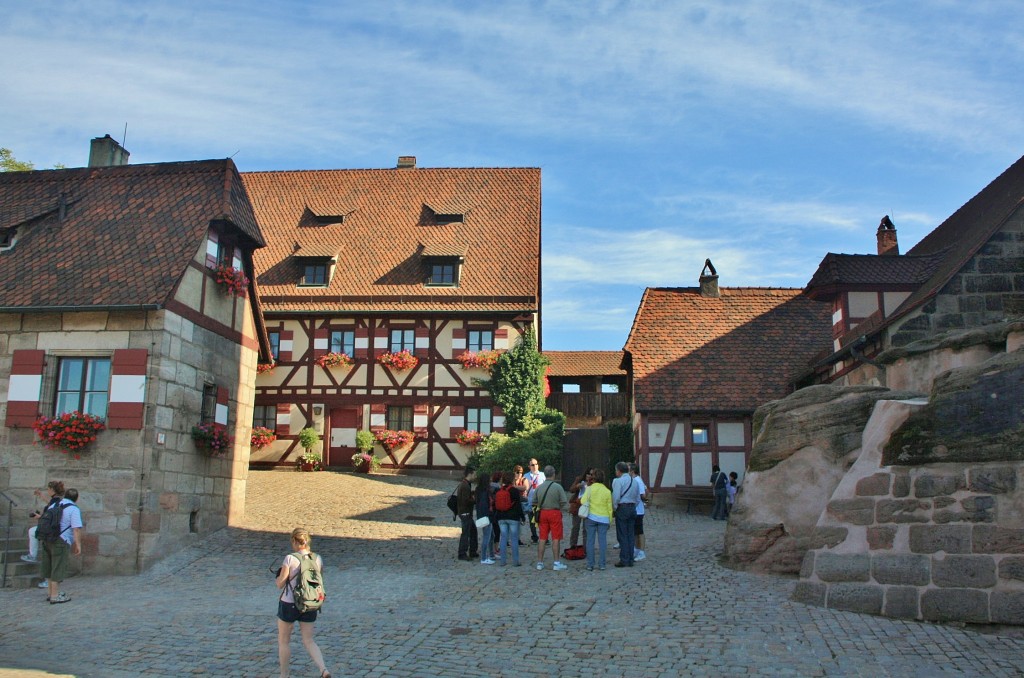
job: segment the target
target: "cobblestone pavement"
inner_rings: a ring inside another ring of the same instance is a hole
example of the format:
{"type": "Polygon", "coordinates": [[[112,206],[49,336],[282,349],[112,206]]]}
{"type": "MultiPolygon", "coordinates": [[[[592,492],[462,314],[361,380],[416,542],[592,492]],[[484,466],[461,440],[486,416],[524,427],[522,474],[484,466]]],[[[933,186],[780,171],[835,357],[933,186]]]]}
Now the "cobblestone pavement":
{"type": "MultiPolygon", "coordinates": [[[[456,561],[457,529],[444,503],[455,482],[429,478],[313,473],[255,472],[250,474],[245,525],[218,532],[137,577],[75,577],[64,584],[73,602],[51,607],[38,590],[0,592],[0,675],[24,675],[15,669],[36,669],[81,677],[174,676],[277,676],[275,590],[269,570],[288,550],[287,532],[301,523],[314,533],[314,549],[323,555],[330,598],[317,623],[317,638],[334,676],[512,676],[642,676],[719,675],[868,676],[1024,675],[1024,636],[979,633],[954,627],[891,620],[810,607],[788,601],[795,580],[734,572],[715,563],[724,525],[668,508],[653,508],[647,517],[648,558],[633,567],[587,573],[579,560],[562,572],[528,568],[535,549],[524,546],[521,568],[456,561]]],[[[292,676],[317,676],[295,633],[293,640],[292,676]]]]}

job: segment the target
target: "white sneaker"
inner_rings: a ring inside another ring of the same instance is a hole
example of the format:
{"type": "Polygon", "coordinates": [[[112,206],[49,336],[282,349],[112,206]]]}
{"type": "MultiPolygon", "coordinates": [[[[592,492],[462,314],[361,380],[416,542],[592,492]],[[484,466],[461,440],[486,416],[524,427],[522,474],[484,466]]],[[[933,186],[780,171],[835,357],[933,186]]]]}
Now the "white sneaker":
{"type": "Polygon", "coordinates": [[[538,562],[536,565],[536,569],[539,571],[544,569],[544,563],[542,562],[538,562]]]}
{"type": "Polygon", "coordinates": [[[553,565],[553,569],[557,571],[561,570],[565,570],[569,568],[564,564],[559,561],[555,561],[553,565]]]}
{"type": "Polygon", "coordinates": [[[38,588],[43,589],[48,588],[48,580],[44,580],[40,582],[37,586],[38,588]]]}
{"type": "Polygon", "coordinates": [[[617,543],[612,546],[613,549],[619,549],[619,544],[617,543]]]}
{"type": "Polygon", "coordinates": [[[34,558],[27,554],[20,555],[20,559],[25,562],[32,563],[37,563],[39,562],[37,558],[34,558]]]}
{"type": "Polygon", "coordinates": [[[640,561],[645,559],[646,557],[645,552],[642,550],[636,550],[635,553],[634,560],[636,561],[640,561]]]}
{"type": "Polygon", "coordinates": [[[481,560],[481,564],[488,565],[496,564],[494,563],[497,562],[493,560],[488,558],[488,559],[481,560]]]}

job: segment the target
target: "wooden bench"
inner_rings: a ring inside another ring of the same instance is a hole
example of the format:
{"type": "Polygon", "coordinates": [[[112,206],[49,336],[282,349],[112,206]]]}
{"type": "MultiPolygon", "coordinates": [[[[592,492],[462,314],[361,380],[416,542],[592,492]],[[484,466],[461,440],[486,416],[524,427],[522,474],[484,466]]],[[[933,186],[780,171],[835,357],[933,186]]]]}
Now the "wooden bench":
{"type": "Polygon", "coordinates": [[[687,514],[692,514],[694,505],[704,504],[712,507],[714,503],[714,495],[712,487],[708,486],[677,486],[675,488],[667,489],[662,489],[660,493],[667,499],[681,505],[685,501],[687,508],[687,514]]]}

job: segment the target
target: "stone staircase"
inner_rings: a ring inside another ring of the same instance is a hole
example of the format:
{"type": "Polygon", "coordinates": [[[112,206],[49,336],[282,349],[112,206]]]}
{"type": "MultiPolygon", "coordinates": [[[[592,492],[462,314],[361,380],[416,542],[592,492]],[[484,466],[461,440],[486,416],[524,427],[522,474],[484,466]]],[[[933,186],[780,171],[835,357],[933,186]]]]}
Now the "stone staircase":
{"type": "Polygon", "coordinates": [[[39,565],[35,563],[29,563],[21,560],[21,556],[28,553],[27,536],[26,537],[27,526],[17,525],[11,527],[9,540],[7,536],[6,526],[0,528],[0,565],[6,572],[6,588],[23,589],[35,587],[43,579],[39,575],[39,565]]]}

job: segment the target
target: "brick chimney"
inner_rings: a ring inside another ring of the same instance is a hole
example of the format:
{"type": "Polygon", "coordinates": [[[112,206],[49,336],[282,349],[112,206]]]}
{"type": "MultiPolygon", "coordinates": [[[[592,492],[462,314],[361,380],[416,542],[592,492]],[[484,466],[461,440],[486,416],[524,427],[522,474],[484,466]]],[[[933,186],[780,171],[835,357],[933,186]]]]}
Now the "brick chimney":
{"type": "Polygon", "coordinates": [[[107,134],[103,137],[93,138],[91,142],[88,167],[98,167],[119,166],[128,164],[129,152],[107,134]]]}
{"type": "Polygon", "coordinates": [[[899,249],[896,230],[894,225],[887,214],[882,219],[876,233],[878,255],[890,255],[894,256],[899,255],[899,249]]]}
{"type": "Polygon", "coordinates": [[[397,164],[397,169],[416,169],[416,156],[399,156],[397,164]]]}
{"type": "Polygon", "coordinates": [[[721,297],[718,284],[718,276],[714,267],[710,259],[706,259],[705,264],[699,279],[701,297],[707,297],[716,298],[721,297]]]}

